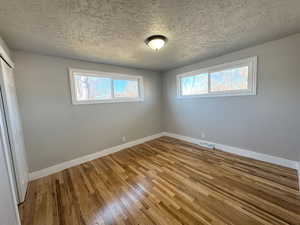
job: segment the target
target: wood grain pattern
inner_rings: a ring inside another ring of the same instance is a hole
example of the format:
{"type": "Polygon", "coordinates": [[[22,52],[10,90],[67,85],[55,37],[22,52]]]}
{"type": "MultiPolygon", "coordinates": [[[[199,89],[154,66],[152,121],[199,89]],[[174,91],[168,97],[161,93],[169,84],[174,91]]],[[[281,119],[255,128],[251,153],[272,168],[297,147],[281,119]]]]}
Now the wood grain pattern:
{"type": "Polygon", "coordinates": [[[216,150],[206,150],[192,144],[168,137],[162,137],[102,158],[97,159],[44,178],[31,182],[26,201],[20,206],[22,225],[108,225],[112,224],[123,225],[168,225],[191,224],[199,225],[218,224],[252,225],[265,224],[292,225],[300,224],[300,195],[297,189],[298,185],[296,170],[238,156],[216,150]]]}

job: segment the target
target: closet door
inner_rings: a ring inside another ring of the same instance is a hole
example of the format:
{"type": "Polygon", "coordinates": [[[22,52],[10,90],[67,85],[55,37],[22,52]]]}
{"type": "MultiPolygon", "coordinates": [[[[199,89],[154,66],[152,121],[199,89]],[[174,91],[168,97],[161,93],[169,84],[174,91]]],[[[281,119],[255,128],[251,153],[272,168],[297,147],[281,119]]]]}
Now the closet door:
{"type": "MultiPolygon", "coordinates": [[[[14,183],[15,179],[13,173],[12,163],[11,162],[10,151],[7,134],[7,128],[6,128],[4,115],[2,110],[0,110],[0,178],[1,176],[0,183],[0,224],[6,225],[20,225],[20,220],[17,206],[16,191],[14,183]]],[[[1,98],[0,100],[0,105],[2,105],[1,98]]]]}
{"type": "Polygon", "coordinates": [[[24,201],[25,196],[28,184],[28,169],[25,150],[22,127],[18,107],[14,78],[13,74],[13,70],[1,59],[0,77],[1,91],[2,98],[4,105],[4,112],[8,133],[9,141],[16,180],[17,192],[18,190],[19,203],[24,201]]]}

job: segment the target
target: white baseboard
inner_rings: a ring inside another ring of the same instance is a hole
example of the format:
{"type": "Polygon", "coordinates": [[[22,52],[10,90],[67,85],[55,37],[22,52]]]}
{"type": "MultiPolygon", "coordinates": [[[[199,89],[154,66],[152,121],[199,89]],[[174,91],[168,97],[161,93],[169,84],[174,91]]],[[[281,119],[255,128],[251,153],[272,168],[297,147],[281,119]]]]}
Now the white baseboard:
{"type": "Polygon", "coordinates": [[[298,179],[299,191],[300,193],[300,160],[298,163],[298,179]]]}
{"type": "Polygon", "coordinates": [[[116,146],[110,148],[104,149],[98,152],[80,157],[75,159],[58,164],[44,169],[32,172],[29,175],[30,180],[34,180],[40,178],[56,173],[68,168],[79,165],[86,162],[114,153],[127,148],[155,139],[160,137],[163,136],[163,133],[160,133],[153,135],[132,141],[116,146]]]}
{"type": "MultiPolygon", "coordinates": [[[[167,132],[163,132],[163,135],[175,138],[189,142],[196,144],[203,142],[214,145],[216,149],[246,157],[271,163],[298,170],[299,177],[300,175],[300,170],[299,166],[300,166],[298,162],[278,157],[268,155],[256,152],[243,149],[226,145],[221,144],[199,139],[189,137],[176,134],[167,132]]],[[[299,179],[300,182],[300,177],[299,179]]]]}
{"type": "Polygon", "coordinates": [[[278,157],[268,155],[234,147],[217,143],[207,141],[167,132],[163,132],[153,135],[149,136],[139,139],[106,149],[100,151],[95,153],[84,156],[68,161],[59,164],[40,170],[33,172],[29,174],[30,180],[34,180],[40,178],[56,173],[68,168],[79,165],[86,162],[108,155],[139,144],[164,136],[168,136],[196,144],[203,142],[214,145],[218,149],[227,152],[259,160],[291,168],[298,170],[299,182],[300,180],[300,162],[290,160],[278,157]]]}

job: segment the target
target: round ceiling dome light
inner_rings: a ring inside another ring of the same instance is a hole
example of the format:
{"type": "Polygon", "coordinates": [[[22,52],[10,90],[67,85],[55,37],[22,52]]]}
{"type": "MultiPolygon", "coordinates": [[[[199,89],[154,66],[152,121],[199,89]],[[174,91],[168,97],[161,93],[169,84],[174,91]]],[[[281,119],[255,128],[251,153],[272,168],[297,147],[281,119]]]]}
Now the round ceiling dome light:
{"type": "Polygon", "coordinates": [[[165,36],[161,35],[154,35],[149,37],[145,40],[145,43],[152,49],[157,51],[158,50],[163,47],[166,43],[167,42],[167,38],[165,36]]]}

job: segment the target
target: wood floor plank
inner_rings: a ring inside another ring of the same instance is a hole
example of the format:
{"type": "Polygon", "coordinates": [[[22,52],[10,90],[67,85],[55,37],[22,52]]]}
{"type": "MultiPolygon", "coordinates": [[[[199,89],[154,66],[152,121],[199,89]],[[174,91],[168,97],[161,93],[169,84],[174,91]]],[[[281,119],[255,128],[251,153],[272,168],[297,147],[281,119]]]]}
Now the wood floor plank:
{"type": "Polygon", "coordinates": [[[300,225],[300,195],[298,188],[297,171],[268,163],[251,159],[220,151],[204,149],[194,144],[167,137],[162,137],[124,150],[31,182],[25,202],[20,207],[22,225],[178,225],[182,224],[195,225],[219,225],[223,224],[242,225],[268,225],[272,224],[285,225],[300,225]]]}

